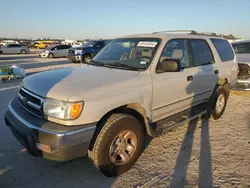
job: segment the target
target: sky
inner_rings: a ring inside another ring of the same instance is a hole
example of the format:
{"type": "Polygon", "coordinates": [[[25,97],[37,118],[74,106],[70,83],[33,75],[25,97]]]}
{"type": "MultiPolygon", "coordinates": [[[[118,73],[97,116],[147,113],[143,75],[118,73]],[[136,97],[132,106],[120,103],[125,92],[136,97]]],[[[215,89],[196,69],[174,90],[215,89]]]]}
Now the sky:
{"type": "Polygon", "coordinates": [[[71,39],[100,38],[115,38],[123,35],[154,32],[155,31],[184,29],[195,30],[199,32],[212,32],[225,34],[229,34],[246,39],[250,39],[250,0],[189,0],[38,0],[2,0],[0,6],[1,21],[0,28],[0,37],[32,38],[32,39],[48,37],[52,38],[71,39]]]}

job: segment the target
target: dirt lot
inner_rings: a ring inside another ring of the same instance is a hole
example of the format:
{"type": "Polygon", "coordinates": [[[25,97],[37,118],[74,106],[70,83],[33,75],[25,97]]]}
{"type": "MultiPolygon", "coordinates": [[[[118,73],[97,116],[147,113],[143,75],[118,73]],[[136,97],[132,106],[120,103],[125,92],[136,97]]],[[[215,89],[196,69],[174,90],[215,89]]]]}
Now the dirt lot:
{"type": "MultiPolygon", "coordinates": [[[[87,157],[64,163],[58,163],[30,156],[15,139],[5,125],[3,117],[9,102],[12,98],[16,96],[18,85],[20,81],[16,81],[0,85],[0,188],[9,187],[27,188],[42,187],[66,187],[137,187],[192,187],[250,187],[250,92],[232,92],[223,118],[216,122],[198,121],[194,121],[187,125],[178,128],[162,136],[156,138],[152,140],[134,167],[128,172],[117,178],[107,178],[100,174],[89,162],[87,157]]],[[[20,64],[25,68],[27,73],[31,74],[49,69],[67,66],[79,66],[71,64],[67,59],[57,59],[51,60],[38,58],[36,54],[24,55],[0,56],[0,65],[15,64],[20,64]]]]}

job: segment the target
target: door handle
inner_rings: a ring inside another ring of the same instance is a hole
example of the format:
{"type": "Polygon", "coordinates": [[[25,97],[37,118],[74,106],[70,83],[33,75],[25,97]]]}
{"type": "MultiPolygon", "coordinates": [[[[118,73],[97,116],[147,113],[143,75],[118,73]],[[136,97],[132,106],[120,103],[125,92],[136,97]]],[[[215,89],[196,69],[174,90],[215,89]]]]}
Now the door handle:
{"type": "Polygon", "coordinates": [[[193,80],[193,76],[191,75],[189,76],[187,76],[187,81],[189,81],[193,80]]]}
{"type": "Polygon", "coordinates": [[[219,74],[219,70],[215,70],[214,72],[215,74],[219,74]]]}

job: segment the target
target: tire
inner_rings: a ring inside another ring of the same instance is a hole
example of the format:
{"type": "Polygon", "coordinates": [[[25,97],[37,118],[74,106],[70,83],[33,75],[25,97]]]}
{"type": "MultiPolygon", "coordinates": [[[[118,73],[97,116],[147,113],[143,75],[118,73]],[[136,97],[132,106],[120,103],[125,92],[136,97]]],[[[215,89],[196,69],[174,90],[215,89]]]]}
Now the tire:
{"type": "Polygon", "coordinates": [[[95,166],[99,169],[101,173],[108,177],[114,177],[119,175],[129,170],[135,163],[141,154],[143,150],[144,138],[144,130],[139,120],[132,116],[127,114],[113,114],[107,120],[105,124],[102,128],[97,134],[98,134],[93,147],[92,151],[89,151],[89,156],[92,160],[95,166]],[[123,138],[122,134],[125,137],[131,137],[126,143],[118,140],[117,136],[119,135],[123,138]],[[116,155],[114,154],[116,149],[123,153],[116,155]],[[128,156],[127,160],[123,161],[121,155],[124,159],[128,156]],[[127,150],[122,152],[121,150],[127,150]],[[126,153],[127,155],[123,155],[126,153]]]}
{"type": "Polygon", "coordinates": [[[23,49],[19,52],[22,54],[26,54],[27,53],[26,50],[23,49]]]}
{"type": "Polygon", "coordinates": [[[51,58],[49,59],[54,58],[54,56],[51,52],[48,56],[48,58],[51,58]]]}
{"type": "Polygon", "coordinates": [[[229,98],[229,94],[228,92],[224,86],[220,86],[216,91],[213,98],[212,103],[212,108],[208,110],[210,111],[202,117],[205,119],[210,119],[211,117],[211,120],[217,120],[221,118],[224,113],[227,104],[228,96],[229,98]]]}
{"type": "Polygon", "coordinates": [[[83,56],[82,59],[83,64],[84,63],[88,63],[92,60],[92,56],[89,54],[87,54],[83,56]]]}

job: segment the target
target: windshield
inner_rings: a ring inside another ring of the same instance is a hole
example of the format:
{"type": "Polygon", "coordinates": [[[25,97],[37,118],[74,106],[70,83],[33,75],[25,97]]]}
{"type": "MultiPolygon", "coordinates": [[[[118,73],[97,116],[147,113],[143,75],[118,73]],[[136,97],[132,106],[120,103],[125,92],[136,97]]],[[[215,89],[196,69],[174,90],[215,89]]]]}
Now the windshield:
{"type": "Polygon", "coordinates": [[[159,45],[161,41],[161,39],[155,38],[123,38],[121,39],[116,39],[112,41],[103,48],[93,59],[94,62],[98,62],[103,64],[107,66],[118,67],[140,69],[146,69],[150,64],[159,45]]]}
{"type": "Polygon", "coordinates": [[[94,46],[94,44],[98,41],[89,41],[85,43],[84,42],[83,47],[90,47],[94,46]]]}

